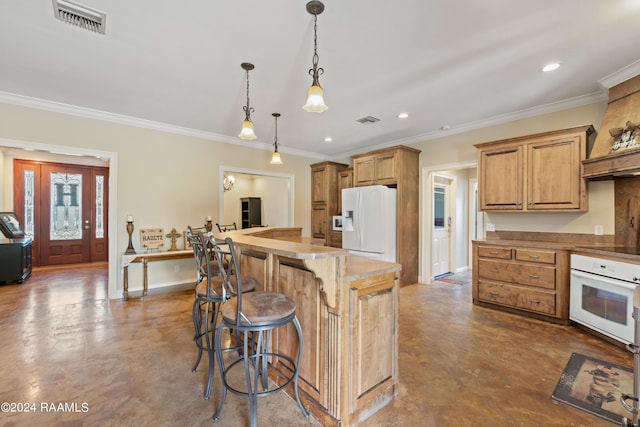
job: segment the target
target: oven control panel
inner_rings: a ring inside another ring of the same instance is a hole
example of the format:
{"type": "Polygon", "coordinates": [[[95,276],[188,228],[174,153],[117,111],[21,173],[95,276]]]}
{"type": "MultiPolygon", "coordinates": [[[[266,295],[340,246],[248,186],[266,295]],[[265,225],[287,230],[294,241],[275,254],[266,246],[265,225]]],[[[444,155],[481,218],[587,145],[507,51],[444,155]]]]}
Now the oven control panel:
{"type": "Polygon", "coordinates": [[[640,284],[640,265],[603,259],[595,257],[582,255],[571,254],[571,269],[578,270],[589,273],[596,274],[603,276],[640,284]]]}

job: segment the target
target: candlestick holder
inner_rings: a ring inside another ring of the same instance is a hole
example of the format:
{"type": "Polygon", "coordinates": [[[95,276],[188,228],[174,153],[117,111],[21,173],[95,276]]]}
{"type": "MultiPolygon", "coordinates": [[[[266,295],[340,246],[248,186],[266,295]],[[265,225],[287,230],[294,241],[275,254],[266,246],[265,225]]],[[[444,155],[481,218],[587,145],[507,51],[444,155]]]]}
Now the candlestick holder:
{"type": "Polygon", "coordinates": [[[133,246],[132,241],[132,234],[134,230],[134,226],[133,221],[127,221],[126,229],[128,233],[129,237],[128,247],[125,252],[125,254],[136,254],[136,252],[133,246]]]}

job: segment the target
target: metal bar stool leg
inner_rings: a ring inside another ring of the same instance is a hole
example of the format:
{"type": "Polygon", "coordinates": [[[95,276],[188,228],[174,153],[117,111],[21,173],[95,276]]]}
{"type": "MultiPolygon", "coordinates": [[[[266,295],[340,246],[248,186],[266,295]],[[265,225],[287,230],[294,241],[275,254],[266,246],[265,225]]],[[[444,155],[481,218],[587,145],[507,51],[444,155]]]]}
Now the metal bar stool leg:
{"type": "Polygon", "coordinates": [[[194,303],[192,309],[192,318],[194,326],[194,341],[198,349],[197,359],[192,369],[192,372],[196,372],[196,371],[201,359],[203,350],[202,344],[201,325],[201,302],[197,295],[194,299],[194,303]]]}

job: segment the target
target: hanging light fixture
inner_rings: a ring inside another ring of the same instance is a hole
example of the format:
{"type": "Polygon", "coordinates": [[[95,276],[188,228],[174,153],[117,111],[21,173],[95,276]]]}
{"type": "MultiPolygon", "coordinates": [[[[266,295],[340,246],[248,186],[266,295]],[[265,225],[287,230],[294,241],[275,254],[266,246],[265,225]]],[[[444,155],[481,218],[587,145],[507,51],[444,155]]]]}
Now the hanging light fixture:
{"type": "Polygon", "coordinates": [[[250,114],[254,111],[253,107],[250,107],[249,96],[249,71],[254,69],[254,65],[250,63],[242,63],[241,66],[246,72],[246,81],[247,91],[246,89],[247,102],[246,106],[242,107],[245,113],[245,118],[243,122],[241,131],[238,136],[242,139],[253,140],[257,138],[254,132],[254,127],[250,114]]]}
{"type": "Polygon", "coordinates": [[[312,61],[313,66],[309,71],[309,73],[313,78],[312,86],[308,89],[308,98],[306,103],[302,108],[308,112],[316,112],[320,113],[326,111],[328,108],[324,101],[323,94],[323,90],[319,83],[318,76],[324,73],[324,68],[318,67],[317,40],[317,15],[321,14],[324,10],[324,5],[321,1],[313,0],[306,4],[306,11],[314,16],[314,52],[312,61]]]}
{"type": "Polygon", "coordinates": [[[272,164],[282,164],[282,162],[280,154],[278,150],[278,146],[277,121],[278,117],[280,117],[280,113],[272,113],[272,115],[275,119],[275,132],[274,151],[272,155],[272,158],[270,162],[272,164]]]}

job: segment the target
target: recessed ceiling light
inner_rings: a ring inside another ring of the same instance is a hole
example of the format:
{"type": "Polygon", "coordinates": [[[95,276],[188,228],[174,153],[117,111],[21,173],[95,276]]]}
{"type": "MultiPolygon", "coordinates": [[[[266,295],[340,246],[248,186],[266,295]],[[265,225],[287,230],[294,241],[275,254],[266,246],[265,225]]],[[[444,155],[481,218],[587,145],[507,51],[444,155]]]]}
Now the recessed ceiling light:
{"type": "Polygon", "coordinates": [[[541,71],[544,72],[548,72],[553,71],[559,68],[561,64],[557,63],[550,63],[541,68],[541,71]]]}
{"type": "Polygon", "coordinates": [[[324,140],[324,142],[329,143],[333,141],[331,137],[325,137],[324,140]]]}
{"type": "Polygon", "coordinates": [[[405,112],[402,112],[398,114],[397,117],[401,119],[407,118],[409,115],[409,114],[405,112]]]}

